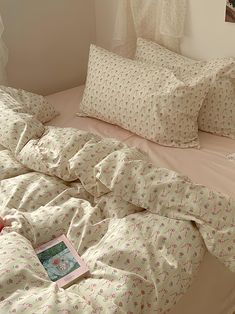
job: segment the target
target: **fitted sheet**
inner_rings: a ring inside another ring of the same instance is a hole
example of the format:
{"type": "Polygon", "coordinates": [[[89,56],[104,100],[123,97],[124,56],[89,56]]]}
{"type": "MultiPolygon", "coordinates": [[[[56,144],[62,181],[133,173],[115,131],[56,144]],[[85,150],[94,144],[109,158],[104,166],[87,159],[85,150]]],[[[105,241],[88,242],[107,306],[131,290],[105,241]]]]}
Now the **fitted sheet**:
{"type": "MultiPolygon", "coordinates": [[[[229,195],[235,198],[235,162],[228,159],[227,155],[235,152],[235,141],[230,139],[213,135],[208,133],[200,132],[200,139],[201,149],[181,149],[164,147],[144,139],[118,127],[92,118],[82,118],[76,116],[85,86],[80,86],[69,90],[48,96],[48,100],[55,105],[60,114],[48,124],[63,127],[72,127],[92,132],[105,137],[113,137],[118,139],[131,146],[137,147],[148,155],[150,159],[155,165],[177,171],[190,177],[195,183],[202,184],[212,189],[229,195]]],[[[171,313],[172,314],[181,314],[185,313],[196,314],[200,313],[205,314],[232,314],[235,309],[235,275],[230,272],[212,256],[207,254],[201,266],[200,271],[188,293],[184,296],[171,313]]]]}

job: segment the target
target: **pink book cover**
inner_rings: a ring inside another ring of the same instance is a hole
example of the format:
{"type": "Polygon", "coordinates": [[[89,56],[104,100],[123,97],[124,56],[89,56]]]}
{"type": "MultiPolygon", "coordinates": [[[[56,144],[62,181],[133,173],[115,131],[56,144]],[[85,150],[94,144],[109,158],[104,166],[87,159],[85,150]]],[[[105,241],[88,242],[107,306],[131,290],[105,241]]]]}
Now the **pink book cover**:
{"type": "Polygon", "coordinates": [[[50,279],[54,282],[56,282],[59,287],[64,288],[68,286],[81,276],[88,272],[89,270],[82,258],[80,257],[71,243],[65,235],[61,235],[61,236],[42,245],[35,250],[38,257],[43,266],[47,272],[50,279]]]}

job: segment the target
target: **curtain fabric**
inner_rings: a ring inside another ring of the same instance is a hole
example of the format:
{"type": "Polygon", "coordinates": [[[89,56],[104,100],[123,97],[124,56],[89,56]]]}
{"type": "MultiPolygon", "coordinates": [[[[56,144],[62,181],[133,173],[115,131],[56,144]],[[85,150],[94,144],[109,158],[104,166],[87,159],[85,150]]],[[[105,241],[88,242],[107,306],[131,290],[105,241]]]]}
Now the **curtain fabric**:
{"type": "Polygon", "coordinates": [[[112,49],[116,52],[122,55],[132,57],[135,51],[136,39],[137,37],[141,37],[155,41],[173,51],[179,52],[180,48],[180,39],[183,35],[184,31],[184,26],[186,11],[186,0],[118,0],[116,19],[112,41],[112,49]]]}
{"type": "Polygon", "coordinates": [[[7,80],[6,76],[6,72],[5,68],[8,60],[8,52],[6,47],[2,39],[2,36],[4,29],[3,23],[1,17],[0,18],[0,84],[2,85],[6,84],[7,80]]]}

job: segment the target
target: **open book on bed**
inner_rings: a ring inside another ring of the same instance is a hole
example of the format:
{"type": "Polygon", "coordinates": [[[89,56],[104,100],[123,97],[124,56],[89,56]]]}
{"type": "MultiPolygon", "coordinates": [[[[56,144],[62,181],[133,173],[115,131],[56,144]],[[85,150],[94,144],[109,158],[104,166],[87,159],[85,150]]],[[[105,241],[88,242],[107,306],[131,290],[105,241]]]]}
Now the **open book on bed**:
{"type": "Polygon", "coordinates": [[[73,246],[70,242],[65,235],[61,235],[61,236],[42,245],[36,249],[36,253],[40,261],[47,272],[49,277],[52,281],[57,283],[58,286],[64,288],[72,284],[76,280],[83,275],[89,271],[87,266],[78,254],[73,246]]]}

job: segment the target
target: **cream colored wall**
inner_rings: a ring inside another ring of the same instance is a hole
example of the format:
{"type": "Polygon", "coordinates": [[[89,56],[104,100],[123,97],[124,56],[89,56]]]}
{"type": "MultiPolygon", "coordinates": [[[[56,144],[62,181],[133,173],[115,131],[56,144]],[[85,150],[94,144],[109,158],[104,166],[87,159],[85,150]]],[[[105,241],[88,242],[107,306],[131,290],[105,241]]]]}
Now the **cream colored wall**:
{"type": "Polygon", "coordinates": [[[95,2],[96,24],[96,44],[107,49],[110,47],[110,44],[113,32],[115,17],[118,1],[119,0],[94,0],[95,2]]]}
{"type": "Polygon", "coordinates": [[[93,0],[4,0],[0,0],[0,11],[5,27],[4,38],[9,50],[8,77],[8,81],[11,86],[23,88],[40,93],[47,94],[75,86],[84,82],[86,74],[89,46],[95,39],[95,13],[93,0]]]}
{"type": "MultiPolygon", "coordinates": [[[[8,76],[10,85],[40,93],[47,94],[75,86],[84,82],[86,74],[89,46],[96,39],[98,45],[108,48],[111,40],[118,0],[39,0],[0,0],[0,10],[5,26],[4,38],[9,50],[8,76]]],[[[235,24],[224,23],[225,7],[225,0],[189,0],[189,5],[185,31],[186,35],[182,43],[182,51],[185,55],[196,58],[205,59],[216,56],[235,56],[235,24]]]]}
{"type": "MultiPolygon", "coordinates": [[[[182,53],[193,58],[204,59],[219,56],[235,56],[235,24],[229,23],[225,23],[225,8],[226,0],[188,0],[188,9],[185,30],[185,36],[182,42],[182,53]]],[[[118,0],[95,0],[96,4],[96,18],[97,40],[98,44],[104,47],[108,47],[112,34],[114,20],[117,3],[118,0]]]]}
{"type": "Polygon", "coordinates": [[[189,0],[187,20],[186,19],[185,37],[182,43],[182,52],[187,55],[192,57],[206,59],[213,57],[227,56],[231,56],[235,57],[235,23],[225,23],[225,8],[226,0],[189,0]]]}

